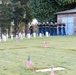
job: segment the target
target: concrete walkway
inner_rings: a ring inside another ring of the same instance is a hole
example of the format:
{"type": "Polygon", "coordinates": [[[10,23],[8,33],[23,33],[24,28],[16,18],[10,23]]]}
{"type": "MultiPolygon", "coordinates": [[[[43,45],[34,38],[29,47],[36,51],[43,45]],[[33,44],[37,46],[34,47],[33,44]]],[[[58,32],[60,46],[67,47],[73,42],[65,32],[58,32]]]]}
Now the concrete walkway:
{"type": "MultiPolygon", "coordinates": [[[[44,72],[51,71],[51,68],[46,69],[36,70],[36,72],[44,72]]],[[[66,70],[64,68],[58,67],[57,68],[53,68],[54,72],[56,70],[66,70]]]]}

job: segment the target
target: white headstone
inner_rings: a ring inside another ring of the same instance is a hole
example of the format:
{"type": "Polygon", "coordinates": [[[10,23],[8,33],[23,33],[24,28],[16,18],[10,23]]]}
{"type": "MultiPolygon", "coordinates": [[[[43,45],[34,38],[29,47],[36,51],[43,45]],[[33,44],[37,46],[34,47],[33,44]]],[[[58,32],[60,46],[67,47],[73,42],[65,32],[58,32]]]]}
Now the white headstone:
{"type": "Polygon", "coordinates": [[[11,34],[11,39],[13,39],[13,34],[11,34]]]}
{"type": "Polygon", "coordinates": [[[40,32],[39,36],[42,37],[42,34],[40,32]]]}
{"type": "Polygon", "coordinates": [[[16,33],[16,39],[17,41],[19,37],[16,33]]]}
{"type": "Polygon", "coordinates": [[[22,33],[23,39],[25,37],[25,33],[22,33]]]}
{"type": "Polygon", "coordinates": [[[49,35],[47,31],[46,33],[46,37],[49,37],[49,35]]]}
{"type": "Polygon", "coordinates": [[[20,36],[20,39],[23,39],[22,33],[20,36]]]}
{"type": "Polygon", "coordinates": [[[6,39],[8,39],[8,34],[6,34],[6,39]]]}
{"type": "Polygon", "coordinates": [[[29,40],[31,36],[30,37],[30,33],[29,34],[28,32],[27,37],[29,40]]]}
{"type": "Polygon", "coordinates": [[[36,33],[34,31],[33,36],[34,37],[36,37],[36,33]]]}
{"type": "Polygon", "coordinates": [[[21,36],[21,31],[19,34],[19,39],[21,36]]]}
{"type": "Polygon", "coordinates": [[[3,34],[2,35],[2,40],[6,42],[7,37],[3,34]]]}

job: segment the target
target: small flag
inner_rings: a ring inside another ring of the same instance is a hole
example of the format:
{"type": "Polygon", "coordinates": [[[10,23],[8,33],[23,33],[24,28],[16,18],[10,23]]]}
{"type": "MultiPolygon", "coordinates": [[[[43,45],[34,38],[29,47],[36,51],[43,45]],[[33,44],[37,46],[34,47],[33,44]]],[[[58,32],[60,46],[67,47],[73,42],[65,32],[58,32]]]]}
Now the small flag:
{"type": "Polygon", "coordinates": [[[52,67],[51,70],[50,75],[54,75],[54,71],[52,67]]]}
{"type": "Polygon", "coordinates": [[[30,57],[29,55],[26,63],[27,68],[30,68],[32,64],[32,60],[31,62],[30,57]]]}
{"type": "Polygon", "coordinates": [[[18,40],[16,38],[16,42],[18,42],[18,40]]]}
{"type": "Polygon", "coordinates": [[[45,41],[43,44],[44,47],[47,47],[47,43],[45,41]]]}

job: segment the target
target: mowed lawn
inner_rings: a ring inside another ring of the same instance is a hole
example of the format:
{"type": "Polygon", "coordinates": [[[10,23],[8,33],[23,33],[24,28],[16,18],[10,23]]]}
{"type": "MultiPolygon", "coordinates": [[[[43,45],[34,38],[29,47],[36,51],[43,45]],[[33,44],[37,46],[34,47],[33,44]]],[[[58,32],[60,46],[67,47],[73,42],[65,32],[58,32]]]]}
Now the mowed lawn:
{"type": "Polygon", "coordinates": [[[63,71],[54,71],[55,75],[76,75],[76,36],[53,36],[49,37],[37,37],[35,38],[33,37],[30,39],[25,38],[22,40],[19,39],[17,43],[14,38],[14,40],[9,39],[7,42],[0,42],[0,75],[50,75],[50,72],[36,72],[32,70],[32,67],[40,69],[45,68],[49,68],[53,66],[54,67],[62,67],[66,69],[63,71]],[[26,66],[26,62],[29,55],[31,57],[32,65],[31,69],[28,69],[26,66]],[[45,48],[43,47],[43,43],[44,41],[47,42],[48,45],[47,48],[45,48]]]}

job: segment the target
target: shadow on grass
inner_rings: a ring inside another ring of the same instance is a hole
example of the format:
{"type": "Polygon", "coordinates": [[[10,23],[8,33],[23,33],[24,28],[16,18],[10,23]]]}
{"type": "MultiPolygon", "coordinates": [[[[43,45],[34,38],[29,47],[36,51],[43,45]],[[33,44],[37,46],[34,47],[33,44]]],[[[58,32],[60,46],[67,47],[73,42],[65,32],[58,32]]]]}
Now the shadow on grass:
{"type": "Polygon", "coordinates": [[[68,49],[68,51],[76,51],[76,49],[68,49]]]}
{"type": "Polygon", "coordinates": [[[0,49],[0,51],[7,50],[8,49],[9,50],[20,49],[32,48],[40,48],[49,49],[47,48],[56,49],[53,47],[49,47],[37,46],[27,47],[23,46],[21,47],[16,47],[8,48],[8,47],[0,49]]]}
{"type": "Polygon", "coordinates": [[[20,49],[29,48],[27,47],[19,47],[15,48],[8,48],[0,49],[0,51],[8,49],[12,50],[16,49],[20,49]]]}

